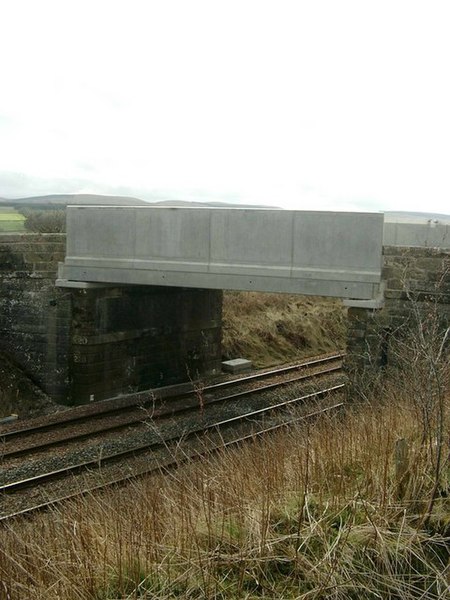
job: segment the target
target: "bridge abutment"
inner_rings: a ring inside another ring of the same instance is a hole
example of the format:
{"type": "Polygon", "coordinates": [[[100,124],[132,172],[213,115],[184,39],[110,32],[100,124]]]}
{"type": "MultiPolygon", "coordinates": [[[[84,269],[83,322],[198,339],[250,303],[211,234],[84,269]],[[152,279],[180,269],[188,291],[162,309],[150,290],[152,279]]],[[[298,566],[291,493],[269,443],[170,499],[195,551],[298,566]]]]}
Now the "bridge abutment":
{"type": "Polygon", "coordinates": [[[22,234],[0,236],[0,349],[16,362],[37,384],[58,403],[76,404],[183,381],[213,374],[220,370],[221,352],[222,291],[131,285],[86,285],[81,289],[55,287],[58,265],[65,257],[65,234],[22,234]]]}
{"type": "Polygon", "coordinates": [[[65,259],[65,234],[1,234],[0,239],[0,350],[19,365],[41,388],[58,401],[62,401],[67,397],[69,380],[69,355],[71,320],[71,302],[68,291],[54,287],[58,261],[65,259]]]}
{"type": "MultiPolygon", "coordinates": [[[[352,380],[361,378],[363,374],[378,373],[380,369],[386,366],[394,366],[402,362],[402,345],[407,344],[411,347],[410,340],[424,334],[428,335],[427,342],[437,344],[444,341],[445,332],[450,325],[450,250],[437,248],[408,246],[387,246],[383,246],[383,263],[382,276],[384,284],[384,302],[381,308],[348,307],[348,317],[347,370],[352,380]]],[[[445,344],[450,345],[450,336],[445,344]]]]}
{"type": "Polygon", "coordinates": [[[219,372],[221,360],[221,325],[222,295],[221,291],[147,286],[95,286],[84,289],[72,290],[72,321],[71,344],[71,396],[78,403],[173,384],[219,372]]]}

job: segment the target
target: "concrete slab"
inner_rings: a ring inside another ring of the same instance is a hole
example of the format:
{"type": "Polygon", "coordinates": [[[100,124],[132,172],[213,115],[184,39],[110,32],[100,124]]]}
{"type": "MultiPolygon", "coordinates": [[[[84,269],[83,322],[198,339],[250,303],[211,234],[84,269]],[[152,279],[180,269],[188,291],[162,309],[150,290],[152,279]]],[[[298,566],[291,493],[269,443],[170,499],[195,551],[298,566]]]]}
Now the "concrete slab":
{"type": "Polygon", "coordinates": [[[383,244],[387,246],[424,247],[434,247],[442,249],[450,249],[450,216],[432,219],[420,215],[414,216],[406,216],[398,217],[387,215],[385,218],[383,244]]]}
{"type": "Polygon", "coordinates": [[[250,370],[252,367],[252,362],[246,359],[238,358],[239,359],[234,359],[222,362],[222,370],[226,372],[237,373],[250,370]]]}
{"type": "Polygon", "coordinates": [[[369,213],[348,213],[251,209],[139,207],[72,206],[68,208],[67,231],[67,254],[58,285],[63,285],[63,280],[103,283],[196,287],[294,293],[369,300],[377,296],[381,275],[381,257],[384,215],[369,213]]]}

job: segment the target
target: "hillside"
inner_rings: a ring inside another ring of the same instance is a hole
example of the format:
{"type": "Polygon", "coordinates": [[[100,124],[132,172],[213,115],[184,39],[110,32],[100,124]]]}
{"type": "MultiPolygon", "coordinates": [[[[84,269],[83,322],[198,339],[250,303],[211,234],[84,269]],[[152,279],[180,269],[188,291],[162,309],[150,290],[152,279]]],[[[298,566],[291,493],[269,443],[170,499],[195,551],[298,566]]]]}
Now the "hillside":
{"type": "Polygon", "coordinates": [[[148,203],[137,198],[124,196],[115,196],[92,194],[55,194],[51,195],[36,196],[17,198],[0,198],[0,206],[3,204],[16,207],[24,207],[45,206],[57,208],[62,208],[70,204],[93,205],[129,205],[133,206],[140,205],[148,205],[148,203]]]}
{"type": "Polygon", "coordinates": [[[245,357],[251,360],[256,367],[263,367],[325,352],[340,350],[346,346],[346,310],[339,300],[320,297],[303,296],[291,294],[284,294],[249,292],[233,292],[229,291],[224,294],[223,309],[223,334],[222,351],[225,358],[245,357]]]}
{"type": "Polygon", "coordinates": [[[147,201],[138,198],[126,196],[87,194],[53,194],[48,195],[14,198],[8,198],[0,197],[0,207],[4,206],[8,206],[16,208],[51,208],[55,209],[64,208],[68,205],[94,205],[137,206],[190,207],[243,208],[277,208],[272,206],[255,205],[247,204],[240,204],[218,201],[197,201],[173,199],[166,199],[160,200],[154,199],[147,201]]]}
{"type": "MultiPolygon", "coordinates": [[[[86,194],[51,194],[26,197],[8,198],[0,196],[0,206],[30,207],[62,208],[70,204],[85,205],[103,205],[144,206],[191,207],[241,208],[258,209],[276,209],[283,210],[280,206],[249,204],[242,202],[230,202],[218,200],[190,200],[175,198],[167,198],[167,194],[156,195],[146,200],[135,197],[116,195],[86,194]]],[[[450,219],[450,214],[404,211],[383,211],[388,219],[412,220],[435,219],[446,221],[450,219]]]]}

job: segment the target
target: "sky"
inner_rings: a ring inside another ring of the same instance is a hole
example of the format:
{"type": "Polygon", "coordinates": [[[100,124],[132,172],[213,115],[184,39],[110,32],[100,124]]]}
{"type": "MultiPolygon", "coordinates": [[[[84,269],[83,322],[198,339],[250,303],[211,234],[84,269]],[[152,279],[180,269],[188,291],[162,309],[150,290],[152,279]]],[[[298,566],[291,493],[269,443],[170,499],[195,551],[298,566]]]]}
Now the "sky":
{"type": "Polygon", "coordinates": [[[172,198],[266,204],[292,209],[345,210],[399,210],[450,213],[450,76],[449,1],[428,0],[329,0],[107,0],[0,0],[0,198],[51,193],[95,193],[131,195],[150,200],[172,198]]]}

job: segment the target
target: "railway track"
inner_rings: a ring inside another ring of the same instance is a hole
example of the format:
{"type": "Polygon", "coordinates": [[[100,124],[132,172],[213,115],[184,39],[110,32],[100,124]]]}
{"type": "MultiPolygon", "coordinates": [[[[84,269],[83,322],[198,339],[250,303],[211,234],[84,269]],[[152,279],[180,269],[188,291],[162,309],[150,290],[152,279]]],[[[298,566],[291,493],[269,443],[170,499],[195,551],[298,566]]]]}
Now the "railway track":
{"type": "MultiPolygon", "coordinates": [[[[125,481],[132,477],[178,464],[181,459],[191,458],[269,431],[292,422],[292,416],[286,416],[286,409],[325,398],[342,390],[343,384],[334,380],[341,370],[341,355],[333,355],[300,364],[273,370],[190,390],[169,398],[155,398],[154,394],[102,402],[56,415],[47,420],[0,432],[0,453],[3,465],[0,505],[0,520],[4,520],[104,486],[125,481]],[[81,442],[113,434],[121,443],[97,443],[92,451],[79,450],[81,442]],[[297,393],[280,402],[275,395],[284,387],[284,393],[293,388],[297,393]],[[305,390],[309,387],[312,391],[298,395],[299,389],[305,390]],[[133,439],[133,443],[122,444],[124,439],[133,439]],[[75,447],[75,452],[67,451],[69,447],[75,447]],[[206,451],[202,446],[207,438],[206,451]]],[[[318,409],[295,418],[305,418],[343,406],[341,401],[318,409]]]]}
{"type": "Polygon", "coordinates": [[[136,394],[122,398],[101,401],[95,404],[79,407],[52,415],[45,419],[36,419],[19,426],[0,429],[0,455],[1,459],[16,457],[71,441],[79,441],[95,434],[111,431],[117,431],[129,426],[141,424],[144,417],[149,417],[149,408],[152,419],[181,415],[199,407],[201,400],[203,408],[240,398],[244,398],[298,382],[306,382],[315,379],[319,376],[340,372],[342,364],[342,354],[334,354],[298,364],[266,371],[201,387],[193,385],[189,390],[173,395],[170,399],[170,405],[165,405],[165,390],[136,394]],[[239,388],[238,391],[217,397],[211,397],[214,393],[232,387],[239,388]],[[273,380],[268,383],[252,386],[264,380],[273,380]]]}

